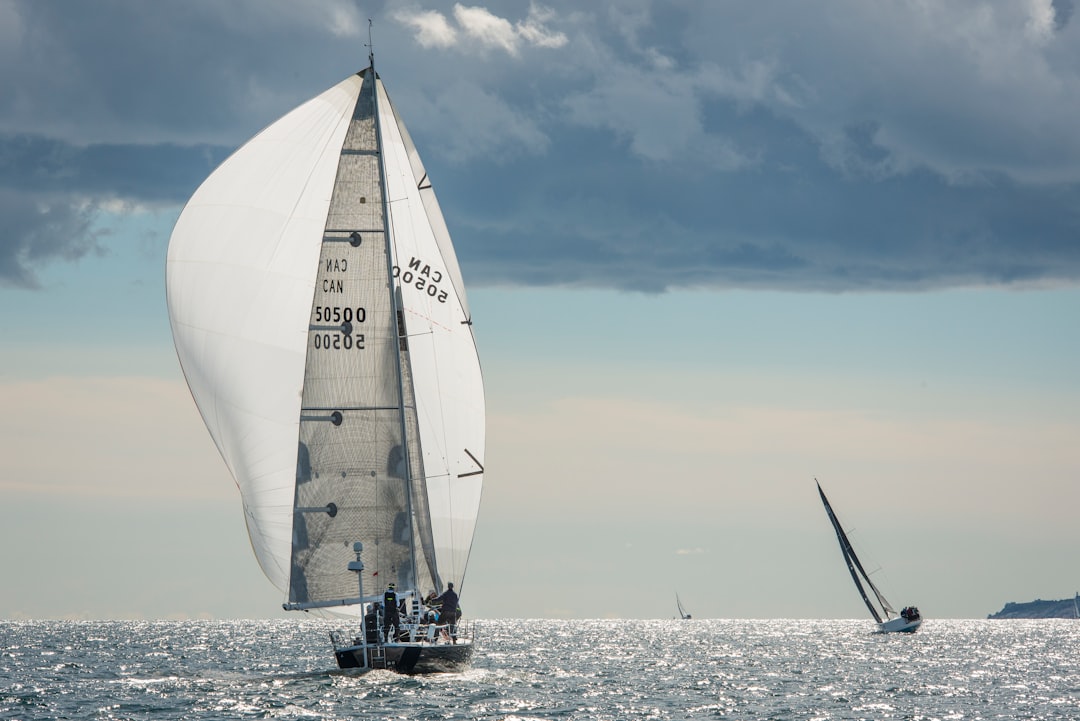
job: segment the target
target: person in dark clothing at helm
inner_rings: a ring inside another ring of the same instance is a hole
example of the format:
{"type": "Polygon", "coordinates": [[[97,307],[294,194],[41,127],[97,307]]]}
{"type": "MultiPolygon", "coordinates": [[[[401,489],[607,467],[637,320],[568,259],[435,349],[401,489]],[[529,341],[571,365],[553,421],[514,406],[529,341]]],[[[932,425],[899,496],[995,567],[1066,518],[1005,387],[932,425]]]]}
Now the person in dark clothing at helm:
{"type": "Polygon", "coordinates": [[[456,643],[456,625],[458,618],[459,599],[458,595],[454,590],[454,586],[452,582],[447,584],[447,590],[435,600],[442,604],[439,614],[439,625],[447,625],[451,639],[456,643]]]}

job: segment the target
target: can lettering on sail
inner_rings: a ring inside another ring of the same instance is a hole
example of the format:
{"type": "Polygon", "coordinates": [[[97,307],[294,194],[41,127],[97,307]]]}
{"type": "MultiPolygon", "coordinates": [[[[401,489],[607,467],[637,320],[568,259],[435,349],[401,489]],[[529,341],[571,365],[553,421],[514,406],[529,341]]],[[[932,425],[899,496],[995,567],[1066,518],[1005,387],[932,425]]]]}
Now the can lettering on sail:
{"type": "Polygon", "coordinates": [[[392,269],[393,278],[400,280],[402,287],[411,286],[437,300],[441,303],[445,303],[448,297],[448,291],[442,289],[439,284],[443,281],[444,276],[441,270],[434,268],[420,259],[412,257],[404,270],[395,264],[392,269]]]}
{"type": "MultiPolygon", "coordinates": [[[[326,258],[324,262],[324,274],[336,273],[341,274],[348,274],[348,259],[344,257],[339,258],[326,258]]],[[[325,294],[333,294],[338,295],[344,293],[344,281],[339,278],[323,277],[321,281],[322,292],[325,294]]]]}

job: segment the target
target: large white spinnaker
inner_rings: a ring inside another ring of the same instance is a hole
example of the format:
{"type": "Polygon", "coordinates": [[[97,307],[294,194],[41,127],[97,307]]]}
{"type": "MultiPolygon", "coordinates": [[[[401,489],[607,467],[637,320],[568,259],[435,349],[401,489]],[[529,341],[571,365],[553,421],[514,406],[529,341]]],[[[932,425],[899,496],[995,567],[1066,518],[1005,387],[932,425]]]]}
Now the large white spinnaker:
{"type": "Polygon", "coordinates": [[[446,227],[416,150],[371,70],[354,75],[275,122],[226,160],[199,188],[181,214],[170,242],[167,267],[168,306],[178,356],[201,414],[241,492],[248,531],[261,568],[297,607],[318,606],[355,595],[355,575],[346,569],[353,541],[364,541],[366,571],[377,583],[461,584],[470,549],[480,500],[484,454],[483,386],[464,289],[446,227]]]}
{"type": "Polygon", "coordinates": [[[167,304],[176,350],[187,381],[205,423],[241,493],[247,529],[260,566],[274,585],[283,590],[288,587],[299,418],[310,310],[323,231],[341,145],[362,79],[354,75],[279,119],[232,154],[198,188],[179,217],[169,243],[166,274],[167,304]]]}

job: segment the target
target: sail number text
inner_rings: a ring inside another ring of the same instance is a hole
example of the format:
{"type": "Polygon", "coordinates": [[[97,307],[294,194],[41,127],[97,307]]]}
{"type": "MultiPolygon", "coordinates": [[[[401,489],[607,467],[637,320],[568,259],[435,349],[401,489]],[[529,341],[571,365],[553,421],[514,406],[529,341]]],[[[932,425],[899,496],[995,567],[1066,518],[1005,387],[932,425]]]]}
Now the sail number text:
{"type": "Polygon", "coordinates": [[[358,307],[354,309],[350,307],[343,307],[317,306],[314,309],[316,323],[332,323],[353,322],[362,323],[366,321],[366,309],[362,307],[358,307]]]}
{"type": "MultiPolygon", "coordinates": [[[[340,330],[329,331],[325,327],[313,335],[313,342],[315,349],[324,350],[365,350],[365,337],[364,333],[346,332],[344,327],[340,330]]],[[[351,331],[351,323],[364,323],[366,319],[366,309],[362,307],[314,306],[315,323],[341,325],[349,324],[351,331]]]]}
{"type": "Polygon", "coordinates": [[[315,333],[313,341],[315,349],[324,350],[363,350],[365,341],[364,334],[360,333],[349,334],[339,333],[324,333],[315,333]]]}
{"type": "Polygon", "coordinates": [[[448,297],[448,291],[442,290],[439,286],[444,277],[441,271],[433,268],[416,257],[411,257],[407,267],[403,269],[396,265],[392,269],[393,278],[400,280],[403,285],[411,285],[417,289],[424,292],[441,303],[445,303],[448,297]]]}

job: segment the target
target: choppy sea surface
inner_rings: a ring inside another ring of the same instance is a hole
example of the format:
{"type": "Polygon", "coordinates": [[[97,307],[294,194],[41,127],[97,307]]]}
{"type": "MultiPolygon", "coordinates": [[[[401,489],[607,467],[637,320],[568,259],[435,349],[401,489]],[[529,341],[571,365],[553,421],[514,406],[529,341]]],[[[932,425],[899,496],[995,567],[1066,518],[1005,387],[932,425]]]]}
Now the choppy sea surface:
{"type": "Polygon", "coordinates": [[[914,635],[876,635],[869,621],[755,620],[627,621],[479,620],[480,646],[471,670],[458,674],[408,678],[384,670],[360,674],[336,669],[327,633],[342,624],[315,620],[139,622],[0,621],[0,719],[590,719],[802,719],[820,721],[836,719],[1080,719],[1080,621],[930,620],[914,635]]]}

